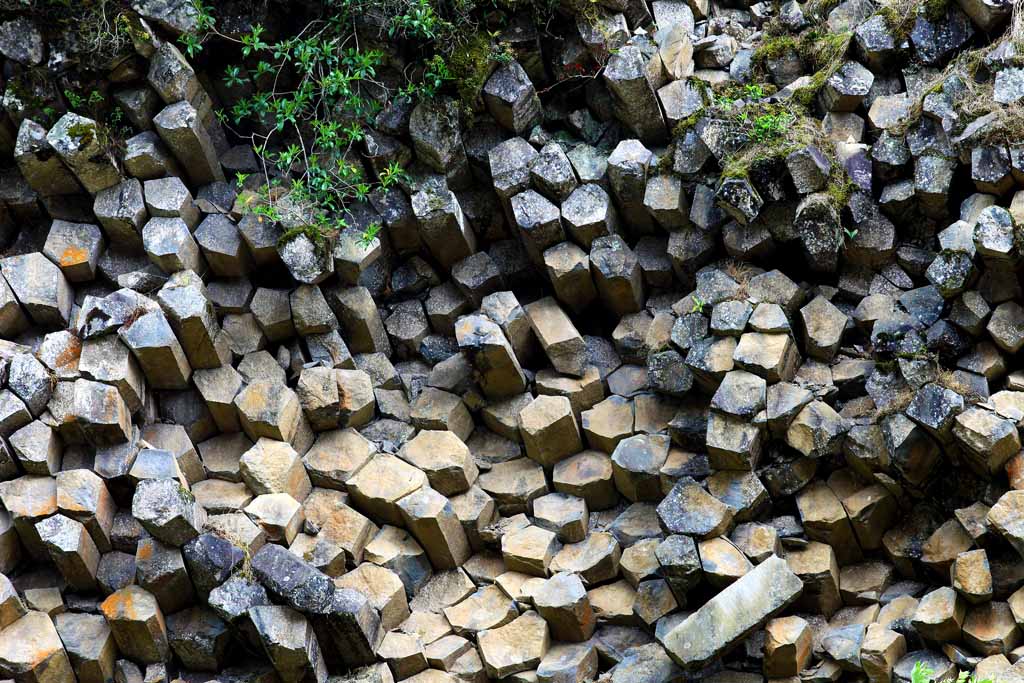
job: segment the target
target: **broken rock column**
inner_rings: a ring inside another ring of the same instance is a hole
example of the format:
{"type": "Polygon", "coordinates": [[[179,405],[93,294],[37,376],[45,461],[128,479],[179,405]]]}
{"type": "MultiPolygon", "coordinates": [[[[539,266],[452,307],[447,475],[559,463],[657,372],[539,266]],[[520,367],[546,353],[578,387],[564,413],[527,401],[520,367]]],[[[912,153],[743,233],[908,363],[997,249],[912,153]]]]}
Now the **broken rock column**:
{"type": "Polygon", "coordinates": [[[75,175],[85,190],[93,194],[121,182],[121,175],[114,159],[100,138],[100,132],[95,121],[74,113],[69,113],[60,118],[46,136],[46,140],[75,175]]]}
{"type": "Polygon", "coordinates": [[[450,269],[452,265],[476,252],[476,237],[468,223],[456,195],[449,188],[443,179],[438,178],[426,184],[411,199],[414,213],[420,224],[421,237],[433,256],[445,267],[450,269]]]}
{"type": "Polygon", "coordinates": [[[23,176],[33,190],[44,196],[78,194],[82,189],[74,175],[62,161],[51,144],[46,138],[47,132],[43,126],[29,119],[25,119],[20,126],[14,149],[14,158],[23,176]]]}
{"type": "Polygon", "coordinates": [[[49,615],[44,612],[33,611],[26,614],[0,632],[0,673],[10,675],[19,683],[71,683],[76,679],[60,637],[49,615]]]}
{"type": "Polygon", "coordinates": [[[613,105],[616,115],[644,144],[657,144],[665,142],[667,138],[667,129],[659,103],[653,87],[648,80],[645,59],[639,48],[633,45],[626,45],[617,51],[608,61],[603,74],[604,79],[613,97],[613,105]]]}
{"type": "Polygon", "coordinates": [[[200,121],[198,111],[185,100],[165,107],[153,120],[156,131],[178,160],[194,185],[202,185],[217,181],[224,181],[225,177],[219,162],[214,144],[209,134],[200,121]]]}
{"type": "Polygon", "coordinates": [[[476,370],[476,377],[485,395],[489,398],[504,398],[522,393],[526,387],[526,380],[521,366],[511,345],[498,325],[484,315],[469,315],[457,320],[455,332],[460,349],[467,353],[476,370]]]}
{"type": "Polygon", "coordinates": [[[569,318],[553,298],[547,297],[524,307],[531,325],[544,350],[555,369],[562,373],[580,377],[584,374],[587,362],[586,345],[582,337],[569,318]]]}

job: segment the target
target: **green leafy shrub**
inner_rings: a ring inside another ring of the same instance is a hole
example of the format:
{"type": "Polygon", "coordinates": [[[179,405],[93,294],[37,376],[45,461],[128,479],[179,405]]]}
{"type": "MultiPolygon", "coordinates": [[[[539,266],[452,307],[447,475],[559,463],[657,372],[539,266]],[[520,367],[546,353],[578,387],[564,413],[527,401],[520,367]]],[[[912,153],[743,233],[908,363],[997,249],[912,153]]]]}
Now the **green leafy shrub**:
{"type": "MultiPolygon", "coordinates": [[[[925,665],[923,661],[917,661],[914,666],[911,673],[911,683],[933,683],[932,678],[934,671],[925,665]]],[[[948,679],[945,681],[936,681],[935,683],[993,683],[992,679],[977,679],[973,672],[961,671],[955,679],[948,679]]]]}
{"type": "MultiPolygon", "coordinates": [[[[223,78],[226,86],[244,94],[228,110],[218,114],[222,123],[251,144],[261,164],[260,183],[247,176],[239,185],[254,188],[245,206],[269,220],[302,225],[285,231],[285,241],[302,233],[318,244],[346,228],[345,209],[351,203],[367,199],[376,188],[385,188],[403,178],[405,172],[396,163],[370,178],[360,160],[361,149],[376,115],[393,100],[418,101],[453,89],[469,111],[482,109],[480,91],[496,65],[515,58],[508,45],[496,42],[497,33],[479,30],[483,9],[473,0],[324,0],[326,13],[289,37],[274,38],[259,24],[241,37],[219,31],[213,5],[193,0],[197,29],[178,38],[188,55],[198,56],[212,38],[233,47],[241,58],[225,67],[223,78]],[[380,29],[381,42],[401,41],[415,60],[404,67],[406,83],[388,88],[378,74],[388,58],[383,51],[361,42],[354,28],[358,19],[371,15],[380,29]]],[[[380,226],[371,226],[364,231],[360,240],[368,245],[376,236],[380,226]]]]}

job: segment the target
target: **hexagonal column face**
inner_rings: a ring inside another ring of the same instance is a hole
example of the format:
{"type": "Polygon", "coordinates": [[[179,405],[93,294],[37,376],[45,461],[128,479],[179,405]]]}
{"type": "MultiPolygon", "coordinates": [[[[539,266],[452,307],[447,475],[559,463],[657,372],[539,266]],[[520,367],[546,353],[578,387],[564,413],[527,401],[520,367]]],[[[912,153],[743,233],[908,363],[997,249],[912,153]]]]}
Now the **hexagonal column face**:
{"type": "Polygon", "coordinates": [[[165,662],[170,653],[164,617],[155,597],[149,592],[138,586],[128,586],[112,594],[101,604],[100,608],[112,631],[120,652],[133,660],[146,663],[165,662]]]}
{"type": "Polygon", "coordinates": [[[195,500],[194,496],[178,481],[173,479],[147,479],[138,483],[132,502],[132,514],[150,534],[168,545],[179,547],[199,535],[206,520],[206,512],[195,500]]]}
{"type": "Polygon", "coordinates": [[[471,554],[469,543],[461,523],[456,516],[447,498],[433,489],[422,488],[417,491],[399,500],[398,505],[407,526],[427,552],[433,566],[439,569],[449,569],[461,566],[471,554]]]}
{"type": "Polygon", "coordinates": [[[77,590],[87,591],[96,588],[96,574],[100,558],[100,554],[94,542],[83,524],[66,516],[58,514],[36,523],[36,531],[49,552],[51,558],[69,584],[77,590]]]}
{"type": "Polygon", "coordinates": [[[284,606],[266,605],[251,608],[249,614],[256,632],[269,659],[282,680],[296,682],[312,676],[316,681],[326,679],[326,667],[320,647],[310,623],[301,613],[284,606]]]}

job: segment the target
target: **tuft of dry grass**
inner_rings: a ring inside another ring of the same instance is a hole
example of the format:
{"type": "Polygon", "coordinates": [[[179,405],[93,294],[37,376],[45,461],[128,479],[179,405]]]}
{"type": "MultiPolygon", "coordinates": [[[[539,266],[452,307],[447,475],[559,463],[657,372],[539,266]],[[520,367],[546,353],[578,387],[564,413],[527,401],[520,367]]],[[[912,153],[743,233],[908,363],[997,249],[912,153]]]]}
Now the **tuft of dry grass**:
{"type": "Polygon", "coordinates": [[[892,400],[882,406],[878,406],[875,411],[875,421],[879,422],[887,417],[903,411],[908,407],[914,398],[915,392],[909,387],[904,387],[898,391],[892,400]]]}
{"type": "Polygon", "coordinates": [[[965,402],[972,404],[976,404],[981,402],[985,399],[978,394],[969,386],[957,378],[954,371],[939,367],[935,383],[944,388],[955,392],[964,397],[965,402]]]}

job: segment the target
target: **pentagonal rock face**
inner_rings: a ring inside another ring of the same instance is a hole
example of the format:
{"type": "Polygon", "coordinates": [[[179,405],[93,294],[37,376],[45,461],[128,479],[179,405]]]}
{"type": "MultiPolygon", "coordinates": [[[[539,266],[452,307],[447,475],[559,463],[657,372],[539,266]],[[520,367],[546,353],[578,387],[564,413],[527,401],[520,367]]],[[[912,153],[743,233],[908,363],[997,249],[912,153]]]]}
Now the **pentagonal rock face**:
{"type": "Polygon", "coordinates": [[[239,459],[239,471],[248,488],[256,494],[285,493],[300,501],[304,500],[311,490],[312,486],[298,454],[288,443],[262,438],[239,459]]]}
{"type": "Polygon", "coordinates": [[[488,676],[500,678],[522,671],[531,669],[538,665],[548,650],[550,643],[550,636],[547,623],[534,612],[527,612],[510,623],[502,627],[482,632],[478,637],[480,653],[488,676]]]}
{"type": "Polygon", "coordinates": [[[164,314],[160,311],[153,311],[144,314],[128,324],[121,326],[118,331],[119,338],[131,351],[151,386],[163,389],[183,389],[187,387],[191,371],[191,367],[182,347],[164,314]]]}
{"type": "Polygon", "coordinates": [[[119,182],[121,177],[110,151],[105,149],[98,133],[98,124],[94,121],[74,113],[68,113],[61,117],[47,134],[46,140],[75,175],[86,191],[94,194],[119,182]]]}
{"type": "Polygon", "coordinates": [[[503,126],[518,134],[527,131],[541,119],[541,105],[535,89],[524,69],[518,62],[512,61],[493,72],[483,89],[483,99],[493,117],[503,126]]]}
{"type": "MultiPolygon", "coordinates": [[[[26,118],[20,125],[14,147],[14,157],[24,179],[33,190],[47,196],[74,194],[82,189],[77,180],[56,154],[52,146],[46,138],[47,130],[42,125],[26,118]]],[[[22,22],[17,21],[4,24],[5,30],[12,31],[16,27],[23,26],[22,22]]]]}
{"type": "Polygon", "coordinates": [[[96,586],[96,575],[100,557],[99,551],[84,526],[79,522],[63,515],[58,514],[37,523],[36,530],[54,562],[69,584],[80,590],[90,590],[96,586]]]}
{"type": "Polygon", "coordinates": [[[21,256],[11,256],[0,260],[0,272],[17,300],[34,323],[45,329],[58,329],[67,325],[69,321],[73,295],[67,279],[61,269],[42,254],[37,252],[21,256]]]}
{"type": "Polygon", "coordinates": [[[453,433],[445,431],[424,430],[404,445],[399,453],[400,457],[424,472],[432,488],[444,495],[448,496],[465,492],[475,481],[478,471],[468,448],[453,433]]]}
{"type": "Polygon", "coordinates": [[[130,586],[111,594],[99,607],[110,626],[121,653],[137,661],[151,663],[164,661],[169,653],[169,648],[164,617],[154,597],[139,586],[130,586]]]}
{"type": "Polygon", "coordinates": [[[49,615],[40,611],[32,611],[15,621],[2,631],[4,638],[0,640],[0,666],[6,671],[25,680],[75,680],[72,667],[59,635],[49,615]]]}
{"type": "Polygon", "coordinates": [[[422,471],[393,456],[386,454],[380,454],[360,470],[348,483],[349,490],[358,506],[372,516],[388,523],[402,525],[403,521],[397,504],[399,500],[421,488],[427,484],[427,477],[422,471]]]}
{"type": "Polygon", "coordinates": [[[276,671],[284,674],[286,680],[301,680],[308,676],[318,680],[326,680],[326,667],[318,641],[308,620],[300,613],[287,607],[272,605],[252,607],[249,614],[259,639],[276,671]]]}
{"type": "Polygon", "coordinates": [[[250,384],[235,397],[234,401],[243,429],[251,439],[257,440],[263,437],[279,441],[291,441],[299,427],[301,408],[296,394],[288,388],[270,380],[260,380],[250,384]]]}
{"type": "Polygon", "coordinates": [[[150,479],[139,483],[132,501],[132,514],[152,535],[165,543],[179,547],[199,534],[206,519],[206,512],[195,500],[194,496],[177,481],[170,479],[150,479]]]}

